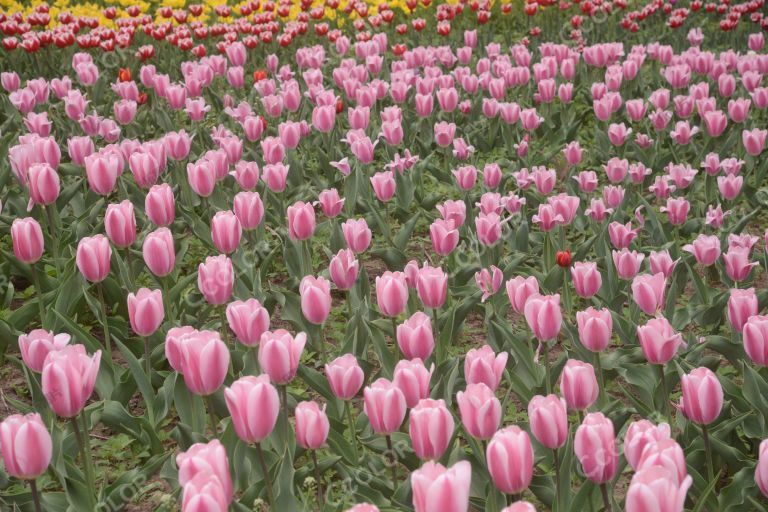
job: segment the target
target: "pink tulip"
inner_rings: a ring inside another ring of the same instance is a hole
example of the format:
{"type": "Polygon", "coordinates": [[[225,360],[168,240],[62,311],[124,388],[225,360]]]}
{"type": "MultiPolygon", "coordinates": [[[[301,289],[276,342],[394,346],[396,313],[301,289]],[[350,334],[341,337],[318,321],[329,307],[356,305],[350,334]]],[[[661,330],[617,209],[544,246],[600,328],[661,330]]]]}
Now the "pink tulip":
{"type": "Polygon", "coordinates": [[[466,204],[464,201],[454,200],[449,200],[436,206],[443,220],[453,222],[454,227],[457,228],[465,223],[466,215],[466,204]]]}
{"type": "Polygon", "coordinates": [[[112,153],[95,153],[85,157],[84,161],[87,179],[90,188],[96,193],[103,196],[107,196],[114,190],[116,183],[118,177],[122,171],[122,163],[119,157],[112,153]]]}
{"type": "Polygon", "coordinates": [[[375,281],[376,293],[378,306],[382,315],[390,317],[398,317],[405,309],[408,298],[408,287],[405,276],[402,272],[396,272],[386,271],[382,275],[377,277],[375,281]]]}
{"type": "Polygon", "coordinates": [[[730,292],[727,309],[727,318],[734,330],[740,333],[751,316],[757,315],[759,310],[758,301],[754,288],[744,289],[745,290],[734,288],[730,292]]]}
{"type": "Polygon", "coordinates": [[[490,439],[498,428],[502,414],[500,401],[495,396],[492,389],[483,383],[468,384],[465,390],[457,393],[456,399],[459,407],[462,424],[466,432],[473,437],[482,440],[490,439]]]}
{"type": "Polygon", "coordinates": [[[76,263],[79,270],[85,279],[91,282],[101,282],[106,278],[110,271],[110,261],[112,252],[108,239],[103,235],[98,234],[92,237],[86,237],[80,240],[78,244],[76,256],[76,263]]]}
{"type": "Polygon", "coordinates": [[[595,262],[576,262],[571,268],[571,278],[577,295],[584,298],[589,298],[597,294],[602,284],[602,278],[595,262]]]}
{"type": "Polygon", "coordinates": [[[599,412],[587,414],[583,422],[576,431],[574,449],[576,455],[587,478],[594,483],[603,484],[612,480],[618,470],[618,451],[612,421],[599,412]]]}
{"type": "Polygon", "coordinates": [[[721,254],[720,241],[718,237],[714,235],[708,235],[700,234],[693,242],[692,244],[687,244],[683,246],[683,250],[693,254],[700,265],[709,266],[715,263],[721,254]]]}
{"type": "Polygon", "coordinates": [[[175,249],[172,234],[168,228],[162,227],[148,234],[144,240],[142,250],[145,263],[151,272],[158,277],[164,277],[171,273],[175,265],[175,249]]]}
{"type": "Polygon", "coordinates": [[[14,219],[11,228],[11,234],[13,250],[15,257],[22,262],[29,264],[34,264],[41,258],[44,250],[44,239],[41,227],[37,221],[31,217],[14,219]]]}
{"type": "Polygon", "coordinates": [[[742,330],[743,342],[745,351],[751,360],[756,364],[762,366],[768,366],[768,316],[758,315],[755,314],[747,319],[743,326],[742,330]]]}
{"type": "Polygon", "coordinates": [[[69,138],[67,143],[68,153],[72,162],[76,165],[80,166],[84,166],[86,157],[94,153],[94,145],[92,139],[87,136],[78,136],[69,138]]]}
{"type": "Polygon", "coordinates": [[[652,274],[662,273],[666,279],[669,279],[674,271],[676,265],[679,260],[675,260],[673,261],[668,251],[665,250],[661,251],[651,251],[649,258],[649,266],[652,274]]]}
{"type": "Polygon", "coordinates": [[[315,212],[311,203],[306,203],[299,201],[288,207],[287,213],[289,237],[293,240],[306,240],[312,237],[314,233],[316,222],[315,212]]]}
{"type": "Polygon", "coordinates": [[[27,334],[23,334],[18,337],[18,344],[22,359],[28,368],[33,371],[38,373],[42,372],[43,366],[48,353],[60,350],[69,344],[72,336],[64,333],[56,335],[52,332],[41,329],[36,329],[27,334]]]}
{"type": "Polygon", "coordinates": [[[421,399],[429,398],[429,385],[432,374],[434,370],[434,363],[428,370],[425,366],[421,359],[416,358],[411,360],[402,360],[397,363],[394,371],[393,384],[399,388],[405,398],[407,407],[412,409],[421,399]]]}
{"type": "Polygon", "coordinates": [[[430,461],[425,463],[422,467],[411,474],[411,486],[413,490],[413,505],[416,512],[467,512],[469,508],[469,500],[472,468],[468,461],[461,461],[447,468],[438,463],[430,461]]]}
{"type": "Polygon", "coordinates": [[[424,307],[432,309],[439,309],[445,302],[447,294],[448,282],[448,275],[439,267],[432,267],[425,264],[419,271],[416,288],[420,299],[424,307]]]}
{"type": "Polygon", "coordinates": [[[467,352],[464,363],[464,371],[465,379],[468,384],[483,383],[487,385],[491,390],[495,391],[498,387],[506,367],[508,357],[508,353],[500,352],[497,356],[489,345],[485,345],[479,349],[472,349],[467,352]]]}
{"type": "Polygon", "coordinates": [[[329,218],[334,218],[340,214],[344,204],[344,199],[340,198],[338,191],[334,188],[324,190],[319,194],[318,201],[325,216],[329,218]]]}
{"type": "Polygon", "coordinates": [[[146,288],[140,288],[137,293],[129,293],[127,299],[127,305],[131,327],[134,332],[138,335],[144,337],[150,336],[159,328],[163,321],[164,317],[164,310],[162,292],[159,290],[150,290],[146,288]]]}
{"type": "Polygon", "coordinates": [[[93,392],[101,358],[101,351],[97,351],[92,357],[87,356],[84,345],[69,345],[56,351],[51,351],[46,358],[43,366],[41,383],[44,396],[54,413],[63,418],[73,418],[79,414],[93,392]]]}
{"type": "Polygon", "coordinates": [[[133,203],[129,200],[125,200],[120,203],[108,205],[104,220],[105,228],[108,237],[118,248],[126,248],[131,246],[136,240],[136,222],[133,203]]]}
{"type": "Polygon", "coordinates": [[[597,309],[590,307],[585,310],[577,312],[576,317],[578,327],[579,339],[584,347],[593,352],[601,352],[609,345],[612,334],[613,321],[609,310],[605,309],[597,309]]]}
{"type": "Polygon", "coordinates": [[[486,449],[486,458],[489,472],[496,487],[504,493],[509,494],[519,494],[529,486],[532,480],[534,460],[533,449],[528,434],[515,425],[496,431],[486,449]]]}
{"type": "Polygon", "coordinates": [[[187,164],[187,176],[189,184],[193,191],[200,197],[209,197],[213,192],[216,182],[216,170],[212,162],[206,159],[202,159],[195,162],[191,162],[187,164]]]}
{"type": "Polygon", "coordinates": [[[530,297],[525,304],[524,312],[527,324],[536,338],[540,341],[547,341],[556,339],[560,332],[562,321],[562,312],[560,308],[560,294],[552,295],[535,295],[530,297]]]}
{"type": "Polygon", "coordinates": [[[220,253],[227,254],[234,253],[238,248],[242,234],[242,227],[238,218],[232,211],[218,211],[213,217],[211,221],[211,234],[214,245],[220,253]]]}
{"type": "Polygon", "coordinates": [[[574,141],[567,143],[563,150],[563,153],[567,163],[570,166],[576,166],[581,162],[582,158],[582,149],[577,141],[574,141]]]}
{"type": "Polygon", "coordinates": [[[330,428],[329,420],[325,412],[325,405],[321,409],[315,401],[304,401],[297,404],[295,411],[295,427],[297,440],[297,444],[305,449],[318,449],[326,442],[330,428]]]}
{"type": "Polygon", "coordinates": [[[436,400],[426,398],[419,401],[411,410],[409,420],[409,433],[414,451],[420,460],[438,460],[443,456],[450,442],[455,427],[453,417],[442,399],[436,400]]]}
{"type": "Polygon", "coordinates": [[[500,166],[496,163],[488,163],[484,166],[483,173],[483,182],[485,186],[489,189],[493,189],[497,188],[501,181],[502,177],[502,172],[500,166]]]}
{"type": "Polygon", "coordinates": [[[569,410],[586,410],[595,402],[598,396],[599,389],[594,370],[591,364],[569,358],[562,370],[560,385],[561,391],[569,410]]]}
{"type": "MultiPolygon", "coordinates": [[[[226,345],[221,339],[219,333],[211,331],[200,331],[192,330],[181,334],[176,340],[171,350],[177,350],[169,360],[174,359],[184,379],[185,384],[192,393],[202,396],[207,396],[216,392],[223,383],[229,367],[230,355],[226,345]]],[[[170,348],[166,346],[166,354],[170,348]]],[[[168,344],[168,337],[165,344],[168,344]]]]}
{"type": "Polygon", "coordinates": [[[649,443],[643,451],[637,469],[638,472],[649,467],[659,466],[670,470],[673,477],[676,481],[681,482],[686,478],[687,474],[685,455],[682,448],[674,439],[668,438],[649,443]]]}
{"type": "Polygon", "coordinates": [[[184,452],[179,453],[176,457],[176,464],[179,470],[179,483],[185,490],[186,495],[187,484],[194,481],[198,481],[199,477],[211,478],[219,487],[225,503],[224,511],[232,500],[233,486],[226,450],[219,440],[215,439],[207,443],[196,443],[184,452]]]}
{"type": "Polygon", "coordinates": [[[750,249],[746,247],[733,247],[723,254],[723,260],[725,265],[725,269],[727,274],[731,280],[737,283],[747,279],[753,267],[760,263],[749,261],[750,253],[750,249]]]}
{"type": "Polygon", "coordinates": [[[248,347],[253,347],[258,345],[262,334],[269,329],[270,319],[268,311],[264,308],[258,300],[252,298],[245,301],[236,301],[227,305],[226,312],[227,321],[229,326],[242,344],[248,347]]]}
{"type": "Polygon", "coordinates": [[[532,216],[532,223],[537,224],[542,231],[546,232],[550,231],[559,225],[565,225],[565,218],[550,204],[542,204],[539,205],[538,212],[532,216]]]}
{"type": "Polygon", "coordinates": [[[742,135],[742,140],[746,153],[752,156],[758,156],[763,150],[765,146],[766,138],[768,135],[768,130],[755,128],[751,130],[743,130],[742,135]]]}
{"type": "Polygon", "coordinates": [[[508,280],[505,285],[508,297],[513,310],[519,314],[523,314],[528,300],[531,297],[539,294],[539,285],[537,280],[533,275],[526,278],[521,276],[517,276],[508,280]]]}
{"type": "Polygon", "coordinates": [[[536,512],[534,505],[528,502],[524,501],[516,501],[509,506],[504,508],[501,512],[536,512]]]}
{"type": "Polygon", "coordinates": [[[407,407],[405,397],[399,387],[385,378],[380,378],[364,389],[364,412],[368,417],[372,428],[375,433],[382,435],[389,435],[398,430],[404,419],[407,407]]]}
{"type": "Polygon", "coordinates": [[[666,318],[662,317],[658,317],[650,320],[645,324],[637,327],[637,336],[644,355],[649,363],[662,365],[668,363],[676,354],[680,346],[684,344],[681,334],[675,332],[666,318]]]}
{"type": "Polygon", "coordinates": [[[551,449],[556,449],[564,445],[568,437],[568,423],[566,403],[564,399],[560,398],[552,394],[545,396],[537,395],[532,398],[528,406],[528,413],[531,431],[536,439],[545,447],[551,449]]]}
{"type": "Polygon", "coordinates": [[[348,219],[341,227],[346,242],[349,248],[356,254],[364,253],[371,244],[372,233],[364,218],[359,219],[348,219]]]}
{"type": "Polygon", "coordinates": [[[500,239],[502,227],[500,217],[496,212],[491,212],[487,214],[481,212],[475,219],[476,234],[480,243],[486,246],[492,246],[500,239]]]}
{"type": "Polygon", "coordinates": [[[641,254],[636,251],[630,251],[626,248],[619,251],[612,251],[612,255],[618,276],[622,279],[628,280],[633,278],[637,273],[645,255],[641,254]]]}
{"type": "Polygon", "coordinates": [[[446,256],[454,250],[458,244],[459,240],[459,232],[453,221],[449,220],[437,219],[430,226],[430,236],[432,243],[433,249],[439,256],[446,256]]]}
{"type": "Polygon", "coordinates": [[[500,288],[503,282],[503,272],[498,267],[491,265],[490,269],[482,269],[475,273],[475,281],[478,287],[483,293],[481,300],[481,302],[485,302],[490,297],[496,293],[500,288]]]}
{"type": "Polygon", "coordinates": [[[443,122],[439,122],[434,125],[434,135],[436,144],[441,147],[448,147],[452,142],[455,136],[456,125],[453,123],[443,122]]]}
{"type": "Polygon", "coordinates": [[[639,469],[642,456],[646,447],[659,441],[670,439],[671,433],[670,426],[665,423],[655,425],[646,419],[635,421],[629,425],[625,435],[623,451],[629,465],[636,471],[639,469]]]}
{"type": "Polygon", "coordinates": [[[30,199],[32,203],[44,206],[54,204],[59,195],[60,189],[60,182],[58,174],[48,163],[33,164],[29,167],[27,176],[30,199]]]}
{"type": "Polygon", "coordinates": [[[318,325],[324,324],[330,312],[331,307],[330,282],[322,277],[308,276],[302,278],[299,289],[300,293],[302,311],[306,319],[311,323],[318,325]]]}
{"type": "Polygon", "coordinates": [[[258,192],[244,191],[235,195],[234,199],[233,208],[234,214],[243,230],[252,230],[257,228],[263,220],[265,211],[263,202],[258,192]]]}
{"type": "Polygon", "coordinates": [[[374,505],[367,503],[362,503],[354,506],[346,510],[345,512],[380,512],[378,508],[374,505]]]}
{"type": "Polygon", "coordinates": [[[36,413],[31,413],[23,416],[18,414],[7,416],[0,425],[0,450],[7,475],[24,480],[34,480],[45,472],[51,462],[53,443],[50,435],[40,415],[36,413]]]}
{"type": "Polygon", "coordinates": [[[435,343],[431,322],[429,316],[422,312],[418,311],[403,323],[397,326],[396,333],[399,348],[407,359],[412,359],[417,358],[425,360],[429,357],[434,349],[435,343]]]}
{"type": "Polygon", "coordinates": [[[681,383],[682,395],[680,403],[681,411],[689,420],[702,425],[707,425],[715,421],[720,414],[723,406],[723,389],[715,373],[705,367],[700,367],[681,377],[681,383]]]}
{"type": "Polygon", "coordinates": [[[768,470],[768,440],[763,440],[760,444],[757,464],[755,470],[755,481],[764,496],[768,496],[768,473],[766,473],[768,470]]]}
{"type": "Polygon", "coordinates": [[[665,275],[661,273],[657,273],[652,275],[646,274],[636,275],[633,280],[631,286],[634,301],[642,311],[649,315],[653,315],[664,308],[666,281],[665,275]]]}
{"type": "Polygon", "coordinates": [[[632,230],[631,223],[623,224],[616,222],[611,222],[608,227],[608,231],[611,243],[617,249],[628,248],[637,235],[637,230],[632,230]]]}
{"type": "Polygon", "coordinates": [[[325,365],[325,371],[331,390],[338,399],[345,400],[351,400],[356,396],[362,386],[364,379],[364,373],[357,360],[353,354],[346,354],[333,360],[325,365]]]}
{"type": "Polygon", "coordinates": [[[262,369],[275,384],[287,384],[295,377],[307,339],[306,333],[300,332],[294,337],[287,331],[283,329],[278,329],[272,332],[268,330],[262,334],[259,346],[258,359],[262,369]]]}
{"type": "Polygon", "coordinates": [[[378,200],[382,202],[388,202],[395,195],[396,185],[393,172],[391,171],[385,171],[374,174],[370,179],[374,192],[378,200]]]}
{"type": "Polygon", "coordinates": [[[329,271],[330,277],[339,290],[348,290],[352,288],[356,282],[359,270],[359,263],[351,249],[342,249],[330,260],[329,271]]]}
{"type": "Polygon", "coordinates": [[[644,512],[650,510],[656,510],[660,512],[683,512],[687,492],[692,484],[692,477],[688,476],[681,482],[677,482],[670,471],[664,467],[652,466],[637,472],[632,479],[626,496],[626,512],[644,512]]]}
{"type": "Polygon", "coordinates": [[[225,255],[219,255],[206,257],[205,263],[201,263],[198,268],[198,288],[208,303],[212,305],[219,306],[224,304],[231,298],[234,281],[234,271],[231,260],[225,255]]]}
{"type": "Polygon", "coordinates": [[[175,216],[175,204],[173,191],[169,184],[166,183],[152,186],[148,192],[145,201],[145,212],[151,221],[158,226],[167,226],[174,222],[175,216]]]}

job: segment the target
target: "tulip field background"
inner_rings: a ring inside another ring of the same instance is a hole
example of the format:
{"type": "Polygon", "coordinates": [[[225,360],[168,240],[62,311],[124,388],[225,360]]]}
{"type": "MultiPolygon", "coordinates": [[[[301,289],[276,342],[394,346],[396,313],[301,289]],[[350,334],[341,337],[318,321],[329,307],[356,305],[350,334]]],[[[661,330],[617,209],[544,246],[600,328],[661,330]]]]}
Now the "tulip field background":
{"type": "Polygon", "coordinates": [[[648,512],[768,510],[768,204],[768,56],[765,0],[584,0],[576,1],[256,0],[227,5],[225,1],[0,2],[0,454],[0,511],[469,511],[648,512]]]}

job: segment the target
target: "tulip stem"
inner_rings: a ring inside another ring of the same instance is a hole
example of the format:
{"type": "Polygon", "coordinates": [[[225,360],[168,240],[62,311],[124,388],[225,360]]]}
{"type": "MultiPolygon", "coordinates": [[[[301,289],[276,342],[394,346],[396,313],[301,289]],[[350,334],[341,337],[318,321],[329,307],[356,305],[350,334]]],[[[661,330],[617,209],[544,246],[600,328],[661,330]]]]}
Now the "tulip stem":
{"type": "Polygon", "coordinates": [[[268,498],[269,506],[271,507],[275,505],[271,480],[267,465],[265,461],[262,448],[260,443],[256,443],[257,458],[261,467],[262,475],[264,480],[268,498]]]}
{"type": "Polygon", "coordinates": [[[547,395],[551,394],[551,388],[550,377],[551,369],[550,371],[549,352],[549,346],[547,341],[542,342],[544,355],[543,356],[545,365],[545,387],[547,395]]]}
{"type": "Polygon", "coordinates": [[[399,346],[397,340],[397,321],[396,317],[391,317],[392,331],[393,352],[395,361],[399,361],[399,346]]]}
{"type": "Polygon", "coordinates": [[[711,446],[708,427],[705,423],[701,426],[703,439],[705,450],[706,460],[707,466],[708,482],[712,482],[714,479],[714,468],[713,463],[711,446]]]}
{"type": "Polygon", "coordinates": [[[36,483],[37,482],[33,479],[29,481],[33,501],[35,509],[35,512],[42,512],[40,501],[40,497],[37,488],[36,483]]]}
{"type": "Polygon", "coordinates": [[[667,420],[671,423],[672,419],[671,415],[671,411],[669,405],[668,387],[667,386],[665,373],[664,368],[664,364],[658,365],[661,383],[662,387],[662,391],[664,403],[664,409],[667,420]]]}
{"type": "Polygon", "coordinates": [[[599,400],[601,405],[605,405],[606,401],[605,382],[602,368],[600,352],[595,352],[596,360],[596,370],[597,376],[599,380],[599,400]]]}
{"type": "Polygon", "coordinates": [[[289,421],[289,415],[288,406],[287,399],[288,401],[287,392],[287,385],[282,385],[284,386],[280,386],[280,396],[282,404],[283,411],[284,417],[284,432],[285,442],[288,443],[289,421]]]}
{"type": "Polygon", "coordinates": [[[559,459],[558,450],[559,449],[555,448],[552,450],[553,454],[553,462],[555,473],[555,501],[558,506],[558,510],[560,509],[561,501],[560,464],[559,459]]]}
{"type": "MultiPolygon", "coordinates": [[[[82,434],[78,423],[77,415],[70,418],[77,442],[80,448],[83,459],[87,488],[92,492],[95,490],[95,480],[93,470],[93,464],[90,449],[90,441],[88,435],[87,428],[82,434]]],[[[85,414],[83,411],[82,416],[82,420],[85,428],[85,414]]],[[[93,500],[93,495],[92,494],[88,496],[92,502],[93,500]]]]}
{"type": "Polygon", "coordinates": [[[359,455],[357,442],[355,425],[352,410],[351,401],[345,401],[345,407],[352,444],[355,460],[356,464],[359,460],[359,455]]]}
{"type": "Polygon", "coordinates": [[[98,291],[98,296],[100,304],[102,317],[106,357],[111,365],[112,363],[111,337],[108,324],[108,320],[106,308],[106,302],[104,296],[103,287],[103,283],[98,283],[97,287],[98,291]]]}
{"type": "Polygon", "coordinates": [[[133,287],[135,282],[133,275],[132,268],[132,259],[130,246],[125,248],[126,254],[126,259],[127,275],[129,282],[125,284],[129,291],[133,291],[133,287]]]}
{"type": "Polygon", "coordinates": [[[61,280],[61,272],[59,264],[59,251],[58,242],[56,234],[56,224],[54,218],[54,214],[55,202],[45,208],[47,216],[51,239],[53,247],[53,252],[54,264],[56,271],[57,279],[61,280]]]}
{"type": "Polygon", "coordinates": [[[163,296],[164,304],[165,309],[171,321],[172,326],[175,326],[176,322],[175,314],[172,308],[170,297],[170,287],[168,283],[169,279],[168,277],[160,278],[163,296]]]}
{"type": "Polygon", "coordinates": [[[217,428],[218,422],[215,411],[213,405],[213,401],[210,395],[204,397],[211,425],[212,432],[214,437],[218,437],[218,432],[217,428]]]}
{"type": "Polygon", "coordinates": [[[151,363],[150,346],[149,338],[147,336],[143,336],[144,351],[145,367],[147,378],[151,384],[151,371],[152,367],[151,363]]]}
{"type": "Polygon", "coordinates": [[[444,362],[446,358],[445,347],[439,339],[438,322],[438,313],[437,309],[432,309],[433,321],[433,336],[436,344],[437,350],[437,359],[438,365],[444,362]]]}
{"type": "Polygon", "coordinates": [[[320,509],[322,510],[324,503],[324,495],[322,485],[321,474],[320,469],[317,458],[316,450],[311,450],[311,454],[314,466],[314,470],[316,482],[317,501],[320,509]]]}
{"type": "MultiPolygon", "coordinates": [[[[226,317],[226,307],[222,307],[220,310],[220,319],[221,327],[220,329],[222,334],[223,340],[229,351],[231,351],[230,345],[230,341],[227,318],[226,317]]],[[[233,359],[231,356],[229,359],[229,374],[234,378],[235,374],[234,369],[233,359]]]]}
{"type": "Polygon", "coordinates": [[[387,451],[387,455],[388,461],[390,465],[392,474],[392,482],[393,490],[397,489],[397,459],[396,454],[393,448],[391,437],[390,435],[386,435],[387,451]]]}
{"type": "Polygon", "coordinates": [[[45,310],[43,302],[43,292],[39,277],[34,263],[30,265],[33,282],[37,293],[37,301],[39,310],[40,322],[41,327],[45,329],[44,322],[45,314],[45,310]]]}
{"type": "Polygon", "coordinates": [[[602,483],[600,486],[602,496],[605,509],[606,512],[612,512],[613,509],[612,506],[608,490],[606,483],[602,483]]]}

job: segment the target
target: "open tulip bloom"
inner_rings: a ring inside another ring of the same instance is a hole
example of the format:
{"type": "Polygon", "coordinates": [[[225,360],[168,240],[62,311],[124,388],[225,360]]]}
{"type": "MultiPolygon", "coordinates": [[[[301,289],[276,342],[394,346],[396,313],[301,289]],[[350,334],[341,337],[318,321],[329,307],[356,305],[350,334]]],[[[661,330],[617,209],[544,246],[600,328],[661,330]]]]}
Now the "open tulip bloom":
{"type": "Polygon", "coordinates": [[[73,0],[69,2],[4,2],[0,10],[0,147],[0,360],[7,362],[2,385],[0,507],[44,511],[124,509],[129,501],[154,511],[175,504],[182,512],[245,510],[308,510],[445,512],[563,510],[679,512],[768,509],[768,312],[765,285],[768,268],[768,158],[768,18],[763,0],[611,1],[282,0],[118,2],[73,0]]]}

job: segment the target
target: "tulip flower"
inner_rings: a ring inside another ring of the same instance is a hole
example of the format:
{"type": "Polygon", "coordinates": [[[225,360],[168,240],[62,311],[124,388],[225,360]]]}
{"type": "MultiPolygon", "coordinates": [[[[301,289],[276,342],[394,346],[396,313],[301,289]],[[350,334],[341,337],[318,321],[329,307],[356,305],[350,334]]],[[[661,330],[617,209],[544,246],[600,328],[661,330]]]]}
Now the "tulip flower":
{"type": "Polygon", "coordinates": [[[52,439],[40,415],[36,413],[31,413],[23,416],[16,414],[6,417],[0,425],[0,450],[6,472],[13,477],[29,481],[36,512],[42,512],[40,500],[35,480],[47,469],[51,461],[53,445],[52,439]]]}
{"type": "Polygon", "coordinates": [[[409,434],[415,454],[422,460],[437,460],[441,458],[448,446],[454,432],[454,420],[444,401],[426,398],[419,401],[411,410],[409,420],[409,434]]]}
{"type": "Polygon", "coordinates": [[[413,490],[413,505],[416,512],[431,512],[435,511],[448,512],[467,512],[469,508],[469,502],[471,478],[471,464],[467,461],[461,461],[447,468],[438,463],[430,461],[425,463],[422,467],[411,474],[411,486],[413,490]]]}

